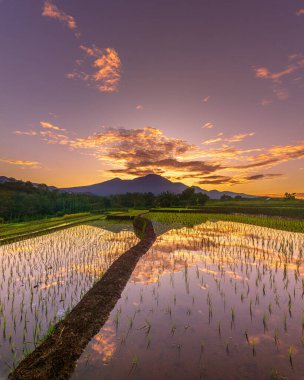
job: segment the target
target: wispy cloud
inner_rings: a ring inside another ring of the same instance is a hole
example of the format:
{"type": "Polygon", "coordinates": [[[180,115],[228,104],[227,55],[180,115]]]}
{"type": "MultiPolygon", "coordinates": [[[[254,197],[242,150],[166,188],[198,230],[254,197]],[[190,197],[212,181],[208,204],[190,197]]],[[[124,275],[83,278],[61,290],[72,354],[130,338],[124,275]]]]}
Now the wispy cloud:
{"type": "Polygon", "coordinates": [[[247,162],[240,165],[233,167],[236,169],[248,169],[260,167],[271,167],[287,161],[304,158],[304,141],[303,141],[295,145],[275,146],[265,150],[260,154],[253,156],[247,158],[247,162]]]}
{"type": "Polygon", "coordinates": [[[40,162],[32,161],[20,160],[6,159],[2,159],[4,158],[0,159],[0,162],[7,163],[5,164],[15,165],[23,167],[27,167],[38,168],[40,164],[38,163],[40,162]]]}
{"type": "Polygon", "coordinates": [[[207,96],[203,98],[203,102],[206,103],[211,99],[211,96],[207,96]]]}
{"type": "Polygon", "coordinates": [[[216,138],[205,140],[201,143],[204,145],[208,145],[221,142],[222,143],[228,143],[241,142],[245,139],[249,137],[253,136],[256,134],[253,132],[249,132],[251,133],[243,133],[237,134],[227,138],[222,137],[218,137],[223,135],[223,133],[219,133],[216,138]]]}
{"type": "Polygon", "coordinates": [[[42,12],[42,16],[43,16],[55,19],[63,23],[68,26],[68,28],[74,31],[76,37],[79,38],[80,34],[78,30],[75,18],[72,16],[67,14],[61,10],[54,4],[50,1],[48,0],[44,2],[44,4],[42,12]]]}
{"type": "Polygon", "coordinates": [[[208,122],[202,125],[203,130],[204,129],[210,129],[214,128],[214,124],[210,122],[208,122]]]}
{"type": "Polygon", "coordinates": [[[85,53],[84,57],[76,62],[77,67],[72,72],[66,75],[70,79],[80,79],[93,86],[102,92],[115,92],[118,90],[118,86],[121,76],[121,70],[122,64],[119,56],[115,49],[112,48],[100,49],[94,45],[90,47],[81,44],[80,49],[85,53]]]}
{"type": "Polygon", "coordinates": [[[304,8],[300,8],[302,9],[299,9],[296,13],[297,16],[303,16],[304,14],[304,8]]]}
{"type": "Polygon", "coordinates": [[[268,98],[263,98],[262,100],[261,98],[260,104],[263,106],[267,106],[273,103],[273,100],[268,98]]]}
{"type": "Polygon", "coordinates": [[[271,179],[276,178],[282,176],[282,174],[276,174],[270,173],[272,174],[258,174],[246,176],[234,176],[214,175],[206,176],[202,178],[199,182],[200,185],[222,185],[220,184],[230,185],[243,184],[259,180],[271,179]]]}
{"type": "Polygon", "coordinates": [[[226,142],[231,143],[236,142],[240,142],[249,137],[251,137],[255,135],[254,131],[249,133],[242,133],[234,135],[231,137],[223,140],[226,142]]]}
{"type": "Polygon", "coordinates": [[[207,145],[213,144],[218,142],[222,142],[224,140],[220,137],[216,137],[218,138],[209,139],[202,142],[202,144],[207,145]]]}
{"type": "MultiPolygon", "coordinates": [[[[85,82],[90,86],[97,88],[101,92],[105,92],[109,93],[117,91],[119,82],[121,78],[121,60],[117,52],[114,48],[108,47],[104,49],[101,49],[94,45],[87,46],[81,43],[79,47],[84,55],[81,59],[77,59],[75,64],[76,66],[73,71],[67,74],[67,78],[72,79],[80,79],[85,82]]],[[[74,17],[65,13],[49,0],[45,0],[43,8],[42,15],[48,17],[55,19],[67,25],[74,32],[75,36],[79,39],[81,35],[74,17]]]]}
{"type": "Polygon", "coordinates": [[[254,69],[256,78],[268,80],[272,83],[272,88],[274,93],[279,100],[284,100],[288,98],[289,94],[288,90],[284,87],[283,81],[288,78],[293,74],[304,69],[304,56],[301,54],[293,54],[288,57],[288,64],[282,70],[278,71],[271,71],[266,67],[255,67],[254,69]]]}
{"type": "Polygon", "coordinates": [[[66,130],[50,123],[49,122],[41,121],[40,124],[42,128],[55,130],[58,131],[66,131],[66,130]]]}
{"type": "Polygon", "coordinates": [[[277,178],[282,176],[282,174],[278,173],[262,174],[261,172],[260,174],[256,174],[247,176],[231,176],[217,175],[213,175],[207,176],[202,178],[199,182],[200,185],[238,185],[250,182],[261,180],[277,178]]]}
{"type": "Polygon", "coordinates": [[[53,144],[58,143],[62,145],[67,145],[69,139],[67,135],[62,133],[63,132],[67,132],[67,130],[58,126],[52,124],[48,122],[42,121],[39,124],[42,129],[36,130],[27,130],[29,131],[16,130],[14,133],[17,135],[36,136],[40,136],[42,141],[43,141],[49,144],[53,144]]]}
{"type": "Polygon", "coordinates": [[[137,109],[135,110],[143,110],[144,108],[144,106],[140,104],[138,106],[137,104],[135,108],[137,109]]]}

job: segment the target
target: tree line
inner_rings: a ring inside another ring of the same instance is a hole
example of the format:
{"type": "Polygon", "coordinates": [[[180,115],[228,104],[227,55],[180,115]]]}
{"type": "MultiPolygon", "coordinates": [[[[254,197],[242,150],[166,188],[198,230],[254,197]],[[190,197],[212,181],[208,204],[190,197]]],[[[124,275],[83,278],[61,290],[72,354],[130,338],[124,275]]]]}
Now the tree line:
{"type": "Polygon", "coordinates": [[[87,194],[76,194],[65,192],[43,185],[37,185],[30,182],[15,181],[0,183],[0,217],[2,222],[31,220],[47,216],[58,216],[81,212],[103,212],[109,210],[133,208],[174,207],[202,207],[208,199],[207,195],[200,193],[195,193],[194,188],[189,188],[180,194],[176,194],[165,192],[158,195],[151,193],[127,193],[118,195],[104,196],[99,196],[87,194]]]}

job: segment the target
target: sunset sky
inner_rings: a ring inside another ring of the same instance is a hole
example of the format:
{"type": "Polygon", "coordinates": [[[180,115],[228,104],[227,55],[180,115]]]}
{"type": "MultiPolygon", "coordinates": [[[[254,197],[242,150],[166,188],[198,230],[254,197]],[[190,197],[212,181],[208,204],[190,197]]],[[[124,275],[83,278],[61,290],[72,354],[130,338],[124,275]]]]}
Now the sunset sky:
{"type": "Polygon", "coordinates": [[[116,177],[131,178],[151,173],[160,174],[171,180],[210,189],[237,191],[260,195],[281,195],[286,191],[304,194],[304,0],[52,0],[0,0],[0,175],[62,187],[92,184],[116,177]]]}

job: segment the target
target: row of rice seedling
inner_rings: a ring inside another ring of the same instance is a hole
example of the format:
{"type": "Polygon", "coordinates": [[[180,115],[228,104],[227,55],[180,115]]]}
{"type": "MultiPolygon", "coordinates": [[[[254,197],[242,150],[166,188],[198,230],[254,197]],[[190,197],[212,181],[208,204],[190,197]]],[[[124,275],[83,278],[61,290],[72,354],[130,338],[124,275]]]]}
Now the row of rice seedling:
{"type": "MultiPolygon", "coordinates": [[[[126,378],[151,380],[163,376],[176,379],[215,379],[219,378],[230,379],[240,378],[253,379],[301,378],[304,368],[302,357],[304,353],[304,312],[303,308],[304,286],[304,235],[251,225],[223,221],[209,222],[200,225],[170,230],[158,237],[154,245],[138,264],[125,290],[106,324],[92,340],[79,360],[72,379],[88,377],[93,380],[101,378],[117,379],[126,378]]],[[[160,222],[156,224],[161,229],[160,222]]]]}
{"type": "Polygon", "coordinates": [[[304,233],[304,220],[289,219],[276,217],[246,215],[238,214],[225,214],[215,213],[211,214],[203,213],[181,213],[169,212],[165,213],[159,212],[151,212],[145,216],[156,222],[160,222],[163,228],[165,224],[170,228],[174,227],[191,226],[203,223],[208,220],[217,221],[217,220],[237,222],[246,224],[250,224],[274,229],[304,233]]]}
{"type": "Polygon", "coordinates": [[[134,233],[120,228],[120,232],[116,233],[97,227],[81,225],[47,235],[41,236],[0,247],[0,375],[4,376],[29,352],[39,345],[45,336],[52,332],[53,325],[74,307],[82,297],[103,274],[109,267],[115,259],[138,241],[134,233]]]}

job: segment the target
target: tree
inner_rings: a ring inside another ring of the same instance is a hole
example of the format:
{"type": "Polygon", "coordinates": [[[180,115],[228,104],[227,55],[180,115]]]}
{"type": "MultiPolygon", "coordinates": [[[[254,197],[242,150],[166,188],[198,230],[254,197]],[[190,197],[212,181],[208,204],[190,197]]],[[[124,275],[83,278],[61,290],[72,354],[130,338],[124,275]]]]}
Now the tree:
{"type": "Polygon", "coordinates": [[[295,200],[296,198],[296,193],[291,193],[285,192],[284,196],[285,200],[295,200]]]}
{"type": "Polygon", "coordinates": [[[232,198],[232,197],[226,194],[223,194],[220,199],[223,200],[231,200],[232,198]]]}
{"type": "Polygon", "coordinates": [[[183,205],[188,207],[188,206],[196,204],[195,203],[195,189],[191,187],[189,187],[183,191],[180,196],[181,201],[183,205]]]}
{"type": "Polygon", "coordinates": [[[171,207],[176,205],[177,196],[175,194],[168,192],[163,192],[157,196],[157,203],[158,203],[160,207],[171,207]]]}
{"type": "Polygon", "coordinates": [[[197,193],[195,194],[196,202],[197,206],[203,207],[202,206],[209,200],[209,196],[207,194],[201,193],[197,193]]]}

